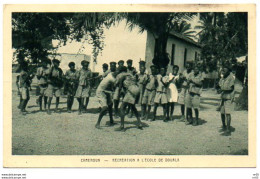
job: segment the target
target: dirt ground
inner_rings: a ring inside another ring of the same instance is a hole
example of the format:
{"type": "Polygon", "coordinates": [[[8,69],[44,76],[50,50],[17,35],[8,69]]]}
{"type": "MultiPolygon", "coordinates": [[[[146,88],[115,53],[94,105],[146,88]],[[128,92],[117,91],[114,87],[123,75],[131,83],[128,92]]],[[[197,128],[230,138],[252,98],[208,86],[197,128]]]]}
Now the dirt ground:
{"type": "MultiPolygon", "coordinates": [[[[186,125],[182,122],[178,122],[180,115],[180,105],[175,106],[175,120],[166,123],[162,121],[161,117],[162,113],[162,108],[158,107],[158,120],[153,122],[147,121],[142,121],[145,127],[142,131],[136,128],[135,118],[126,118],[126,126],[127,130],[124,132],[117,132],[113,130],[119,126],[119,119],[115,119],[116,125],[112,127],[107,127],[106,122],[110,121],[108,116],[104,117],[101,124],[102,129],[99,130],[94,127],[98,117],[98,103],[96,97],[91,97],[87,113],[79,116],[77,113],[78,104],[76,99],[73,106],[73,113],[66,113],[66,97],[61,98],[61,102],[60,107],[63,111],[59,114],[53,113],[49,115],[45,112],[39,112],[39,108],[36,104],[36,98],[34,90],[31,93],[31,97],[27,109],[29,113],[25,116],[21,115],[17,108],[19,100],[15,84],[15,73],[13,77],[12,105],[13,109],[12,128],[12,151],[13,155],[206,155],[247,155],[248,151],[248,111],[235,111],[232,115],[232,132],[231,136],[222,136],[219,130],[221,125],[220,114],[215,110],[219,103],[219,97],[214,90],[210,90],[203,91],[201,100],[200,121],[200,125],[196,126],[186,125]]],[[[55,108],[53,103],[52,108],[55,108]]],[[[139,112],[141,107],[138,107],[139,112]]]]}

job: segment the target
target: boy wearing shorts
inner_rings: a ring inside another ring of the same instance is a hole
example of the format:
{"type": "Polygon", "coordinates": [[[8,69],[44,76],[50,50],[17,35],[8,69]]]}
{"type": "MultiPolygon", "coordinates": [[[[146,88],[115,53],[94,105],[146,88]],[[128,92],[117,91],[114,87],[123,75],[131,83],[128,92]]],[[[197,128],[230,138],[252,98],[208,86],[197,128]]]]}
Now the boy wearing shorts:
{"type": "Polygon", "coordinates": [[[61,89],[63,85],[63,73],[61,69],[62,68],[59,68],[60,61],[56,59],[53,59],[52,61],[53,65],[48,71],[48,86],[46,90],[44,95],[47,97],[48,97],[48,105],[47,114],[51,114],[50,108],[53,95],[56,97],[56,105],[55,112],[59,112],[58,109],[59,102],[61,94],[61,89]]]}
{"type": "Polygon", "coordinates": [[[124,120],[126,113],[126,109],[127,107],[133,112],[137,119],[137,127],[142,130],[142,126],[140,118],[137,110],[135,104],[137,104],[139,99],[140,93],[139,87],[138,87],[137,83],[137,79],[136,74],[132,73],[123,73],[125,74],[121,76],[119,80],[119,87],[124,89],[126,92],[125,97],[124,95],[123,101],[120,107],[120,110],[121,124],[119,128],[115,129],[117,131],[125,131],[124,124],[124,120]]]}
{"type": "Polygon", "coordinates": [[[74,62],[70,62],[68,65],[70,69],[66,71],[65,76],[67,87],[67,112],[70,113],[71,113],[72,107],[74,100],[74,98],[77,88],[78,85],[77,72],[75,68],[75,64],[74,62]]]}
{"type": "Polygon", "coordinates": [[[151,108],[152,104],[153,106],[154,98],[156,93],[156,89],[158,84],[157,83],[157,79],[156,74],[157,70],[155,65],[152,65],[150,68],[152,74],[148,76],[148,77],[145,83],[145,89],[142,101],[142,109],[145,115],[145,119],[148,120],[149,115],[151,108]],[[148,109],[146,112],[146,108],[148,107],[148,109]]]}
{"type": "MultiPolygon", "coordinates": [[[[110,125],[112,125],[114,124],[113,115],[113,107],[112,94],[116,80],[116,76],[121,72],[119,69],[118,71],[110,73],[101,81],[96,91],[96,97],[97,97],[101,107],[101,110],[99,115],[98,120],[95,126],[97,129],[101,129],[100,124],[103,117],[106,113],[108,110],[110,121],[110,125]]],[[[126,69],[125,70],[126,72],[126,69]]]]}
{"type": "MultiPolygon", "coordinates": [[[[145,87],[148,76],[149,75],[145,74],[145,69],[146,71],[145,65],[145,61],[140,61],[139,63],[139,67],[140,73],[138,75],[138,84],[140,92],[140,95],[138,104],[142,105],[142,101],[145,89],[145,87]]],[[[141,118],[145,117],[144,116],[144,110],[142,106],[141,111],[141,118]]]]}
{"type": "MultiPolygon", "coordinates": [[[[115,81],[115,87],[113,95],[113,99],[115,114],[115,118],[118,118],[119,112],[118,114],[118,109],[120,100],[120,96],[121,92],[119,89],[119,87],[117,83],[115,81]]],[[[112,72],[115,72],[117,70],[117,72],[120,68],[121,70],[123,66],[122,66],[124,63],[124,61],[120,61],[120,64],[118,61],[118,65],[119,65],[117,69],[116,67],[116,62],[110,62],[110,68],[112,72]]],[[[116,78],[118,78],[117,76],[116,78]]]]}
{"type": "Polygon", "coordinates": [[[193,126],[197,126],[198,124],[199,115],[200,97],[202,89],[203,82],[203,78],[201,73],[199,71],[199,67],[197,66],[194,67],[194,72],[190,75],[188,81],[189,89],[187,95],[186,93],[185,105],[187,109],[187,120],[186,124],[192,124],[193,126]],[[195,119],[192,118],[192,109],[194,109],[195,113],[195,119]]]}
{"type": "Polygon", "coordinates": [[[182,116],[180,121],[183,122],[185,121],[185,99],[188,88],[188,84],[187,82],[189,78],[189,77],[192,73],[192,65],[191,63],[187,63],[186,68],[183,72],[183,73],[179,75],[179,80],[176,82],[181,85],[180,86],[178,97],[178,102],[181,106],[181,112],[182,116]]]}
{"type": "Polygon", "coordinates": [[[78,113],[80,115],[83,113],[81,112],[86,112],[89,101],[91,85],[91,83],[90,81],[92,77],[92,73],[90,69],[88,68],[89,66],[89,62],[85,60],[81,61],[82,68],[77,72],[78,85],[75,96],[77,99],[79,104],[78,113]]]}
{"type": "Polygon", "coordinates": [[[223,78],[220,79],[219,84],[221,92],[221,102],[220,109],[222,124],[222,131],[226,132],[223,134],[226,135],[231,135],[231,128],[230,130],[231,124],[231,113],[234,109],[233,103],[234,93],[234,86],[235,80],[230,72],[232,70],[228,69],[230,68],[226,66],[222,69],[223,78]]]}
{"type": "Polygon", "coordinates": [[[49,71],[47,64],[47,60],[43,60],[45,61],[42,61],[42,66],[37,69],[37,71],[36,76],[38,80],[39,90],[40,88],[39,93],[38,103],[39,102],[40,111],[42,111],[42,99],[44,99],[44,110],[46,110],[47,102],[47,98],[49,97],[45,96],[44,95],[46,90],[48,86],[47,80],[48,78],[48,69],[49,71]]]}
{"type": "Polygon", "coordinates": [[[27,111],[25,110],[29,100],[30,99],[29,90],[30,81],[33,77],[33,75],[28,73],[28,63],[26,62],[22,62],[20,65],[21,70],[19,80],[20,102],[20,113],[24,115],[26,115],[26,113],[27,111]]]}
{"type": "Polygon", "coordinates": [[[160,70],[160,74],[158,75],[157,76],[157,81],[158,85],[156,90],[156,94],[154,100],[154,112],[152,121],[155,121],[157,109],[160,104],[163,106],[163,117],[164,117],[163,121],[166,122],[169,120],[168,104],[168,100],[166,92],[169,81],[169,76],[166,75],[166,70],[163,66],[160,70]]]}

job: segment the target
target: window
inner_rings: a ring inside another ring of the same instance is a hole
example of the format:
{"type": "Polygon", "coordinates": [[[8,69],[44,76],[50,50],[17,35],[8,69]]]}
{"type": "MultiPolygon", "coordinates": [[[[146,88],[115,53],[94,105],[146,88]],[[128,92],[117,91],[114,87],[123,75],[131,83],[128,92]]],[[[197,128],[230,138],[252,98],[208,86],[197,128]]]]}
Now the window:
{"type": "Polygon", "coordinates": [[[172,48],[171,59],[171,65],[174,65],[175,55],[175,44],[172,44],[172,48]]]}
{"type": "Polygon", "coordinates": [[[187,48],[185,48],[184,55],[184,68],[186,66],[187,56],[187,48]]]}

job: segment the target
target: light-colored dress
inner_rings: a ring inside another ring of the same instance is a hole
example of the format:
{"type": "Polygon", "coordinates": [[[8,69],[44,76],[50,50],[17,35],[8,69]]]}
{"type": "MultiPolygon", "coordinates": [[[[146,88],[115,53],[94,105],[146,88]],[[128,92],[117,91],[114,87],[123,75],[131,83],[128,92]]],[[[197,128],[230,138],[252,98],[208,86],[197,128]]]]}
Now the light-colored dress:
{"type": "Polygon", "coordinates": [[[169,75],[169,80],[173,80],[172,79],[174,80],[170,83],[168,88],[167,89],[167,94],[168,102],[173,103],[173,102],[177,102],[178,100],[178,91],[175,83],[179,76],[177,75],[178,76],[174,76],[171,72],[169,75]]]}

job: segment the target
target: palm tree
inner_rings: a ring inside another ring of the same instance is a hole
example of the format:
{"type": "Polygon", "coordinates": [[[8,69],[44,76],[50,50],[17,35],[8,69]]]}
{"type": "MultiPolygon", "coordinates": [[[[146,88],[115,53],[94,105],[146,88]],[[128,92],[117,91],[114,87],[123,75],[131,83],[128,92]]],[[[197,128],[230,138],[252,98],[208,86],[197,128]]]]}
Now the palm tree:
{"type": "MultiPolygon", "coordinates": [[[[140,32],[142,32],[146,30],[152,33],[155,39],[155,52],[154,57],[152,61],[154,65],[156,65],[160,67],[162,66],[163,67],[167,66],[169,62],[169,58],[167,53],[166,50],[168,38],[170,34],[171,31],[174,30],[174,24],[176,24],[176,22],[180,22],[184,20],[191,20],[196,13],[128,13],[126,14],[127,26],[128,24],[130,31],[134,27],[138,27],[140,32]]],[[[187,35],[190,33],[186,31],[187,35]]]]}
{"type": "Polygon", "coordinates": [[[238,56],[247,55],[247,13],[240,12],[238,13],[219,13],[214,12],[210,13],[200,13],[200,24],[194,28],[201,30],[197,35],[199,36],[199,41],[203,46],[202,51],[202,55],[206,58],[211,58],[213,55],[217,60],[221,59],[224,60],[234,58],[238,56]]]}
{"type": "Polygon", "coordinates": [[[225,32],[226,30],[224,26],[225,22],[225,14],[223,13],[218,13],[213,12],[209,13],[200,13],[200,18],[199,25],[198,25],[194,28],[200,30],[197,34],[198,38],[199,36],[199,41],[202,45],[203,46],[202,51],[202,58],[208,61],[213,59],[213,57],[217,59],[221,59],[223,56],[223,50],[225,47],[227,38],[225,32]]]}
{"type": "Polygon", "coordinates": [[[179,21],[182,25],[181,29],[181,33],[187,34],[185,36],[191,37],[192,32],[187,29],[191,27],[187,24],[181,22],[184,20],[190,20],[197,13],[82,13],[80,14],[76,14],[73,20],[74,31],[73,29],[74,36],[78,39],[83,38],[84,34],[88,34],[92,37],[90,38],[97,39],[93,41],[93,45],[98,47],[96,51],[102,50],[102,43],[100,43],[100,35],[102,38],[102,30],[104,27],[108,28],[112,25],[114,25],[124,19],[126,20],[126,24],[130,31],[135,27],[139,28],[139,32],[142,33],[146,30],[152,33],[155,39],[156,44],[155,55],[154,53],[153,63],[158,66],[167,66],[169,62],[168,54],[166,52],[166,47],[168,38],[171,30],[174,30],[174,24],[179,21]]]}
{"type": "Polygon", "coordinates": [[[173,31],[174,31],[181,34],[187,38],[191,39],[192,41],[195,37],[195,35],[196,31],[192,30],[191,29],[191,24],[190,24],[183,20],[183,22],[182,20],[179,24],[178,21],[175,21],[173,27],[173,31]]]}
{"type": "Polygon", "coordinates": [[[184,20],[189,20],[197,13],[122,13],[113,12],[109,13],[26,13],[28,14],[18,13],[13,15],[13,39],[19,39],[15,37],[24,37],[26,43],[20,43],[20,40],[16,41],[14,48],[21,48],[25,49],[30,48],[33,43],[29,41],[33,39],[34,44],[31,51],[31,55],[39,55],[38,51],[46,52],[40,56],[46,56],[48,51],[52,47],[46,45],[51,44],[51,39],[57,39],[61,41],[61,44],[65,44],[69,40],[85,41],[93,45],[92,53],[95,61],[97,56],[104,48],[104,28],[108,28],[125,19],[130,30],[137,26],[140,30],[140,32],[144,32],[146,30],[152,33],[156,42],[156,46],[153,63],[158,66],[167,66],[169,62],[168,54],[166,52],[167,41],[170,33],[175,28],[180,32],[186,34],[186,36],[190,36],[192,32],[187,30],[190,26],[182,22],[184,20]],[[180,24],[181,28],[176,28],[176,22],[180,24]],[[30,47],[26,47],[27,44],[30,47]],[[26,38],[31,37],[33,38],[26,38]]]}

